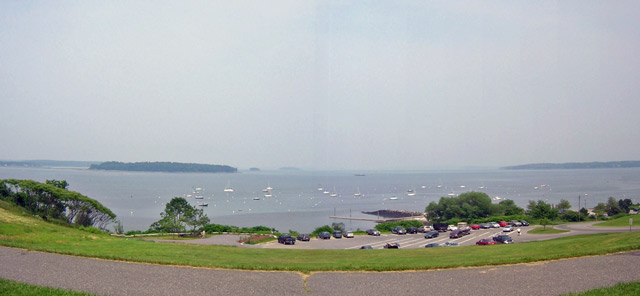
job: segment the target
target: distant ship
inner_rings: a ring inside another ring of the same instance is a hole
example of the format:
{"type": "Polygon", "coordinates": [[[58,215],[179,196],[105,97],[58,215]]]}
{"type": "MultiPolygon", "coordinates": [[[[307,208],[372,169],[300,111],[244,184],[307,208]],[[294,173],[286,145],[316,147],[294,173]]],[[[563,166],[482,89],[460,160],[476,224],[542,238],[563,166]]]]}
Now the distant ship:
{"type": "Polygon", "coordinates": [[[354,174],[354,176],[367,176],[365,174],[361,173],[356,173],[358,174],[354,174]]]}

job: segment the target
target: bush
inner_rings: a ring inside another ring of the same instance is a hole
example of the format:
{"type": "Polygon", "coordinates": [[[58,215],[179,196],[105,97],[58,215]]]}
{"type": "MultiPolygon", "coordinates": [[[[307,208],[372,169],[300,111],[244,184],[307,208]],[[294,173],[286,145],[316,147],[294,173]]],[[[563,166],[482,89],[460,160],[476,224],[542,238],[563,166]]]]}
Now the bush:
{"type": "Polygon", "coordinates": [[[375,230],[376,229],[382,232],[383,231],[387,231],[388,233],[392,229],[397,226],[400,226],[406,229],[406,228],[413,227],[420,227],[425,225],[420,221],[414,220],[404,220],[402,221],[398,221],[386,222],[380,223],[375,226],[375,230]]]}
{"type": "Polygon", "coordinates": [[[319,227],[314,230],[310,235],[311,236],[317,236],[319,233],[324,232],[328,232],[330,233],[334,231],[334,229],[327,225],[325,225],[320,227],[319,227]]]}

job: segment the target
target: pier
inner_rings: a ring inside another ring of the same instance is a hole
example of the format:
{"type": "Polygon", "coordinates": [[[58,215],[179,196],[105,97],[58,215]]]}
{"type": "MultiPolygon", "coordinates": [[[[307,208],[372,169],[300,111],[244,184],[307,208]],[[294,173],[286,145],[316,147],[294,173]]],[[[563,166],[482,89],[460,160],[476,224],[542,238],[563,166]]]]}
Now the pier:
{"type": "Polygon", "coordinates": [[[415,220],[424,219],[424,217],[422,216],[417,216],[398,218],[367,218],[349,217],[333,216],[329,216],[329,218],[334,219],[352,220],[365,221],[370,221],[378,223],[391,222],[396,221],[411,220],[415,220]]]}

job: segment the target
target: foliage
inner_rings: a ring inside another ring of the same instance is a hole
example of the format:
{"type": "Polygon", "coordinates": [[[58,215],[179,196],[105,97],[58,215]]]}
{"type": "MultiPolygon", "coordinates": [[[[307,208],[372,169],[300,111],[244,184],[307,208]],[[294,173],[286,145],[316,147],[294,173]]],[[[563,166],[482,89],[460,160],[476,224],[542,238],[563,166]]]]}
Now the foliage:
{"type": "Polygon", "coordinates": [[[343,234],[345,231],[345,224],[341,222],[337,223],[333,222],[335,223],[332,223],[331,228],[335,231],[341,231],[343,234]]]}
{"type": "Polygon", "coordinates": [[[82,292],[78,292],[66,290],[47,287],[33,285],[24,283],[21,283],[1,278],[0,279],[0,295],[26,296],[37,295],[60,296],[68,296],[95,295],[82,292]]]}
{"type": "Polygon", "coordinates": [[[572,222],[585,221],[585,217],[587,217],[581,212],[569,211],[565,211],[560,217],[562,220],[572,222]]]}
{"type": "Polygon", "coordinates": [[[433,222],[438,221],[449,220],[454,218],[463,219],[474,219],[488,217],[495,213],[504,212],[504,209],[491,203],[491,199],[486,193],[476,192],[467,192],[455,197],[441,197],[438,203],[432,202],[428,205],[425,211],[428,220],[433,222]]]}
{"type": "Polygon", "coordinates": [[[49,184],[57,187],[63,189],[67,189],[67,188],[69,185],[66,180],[59,181],[54,179],[50,180],[46,180],[46,184],[49,184]]]}
{"type": "Polygon", "coordinates": [[[623,213],[629,213],[629,210],[633,207],[633,203],[630,199],[626,198],[628,199],[620,199],[618,202],[619,207],[623,213]]]}
{"type": "Polygon", "coordinates": [[[233,173],[237,172],[237,169],[226,165],[213,165],[189,163],[165,162],[145,162],[127,163],[111,161],[112,162],[106,162],[99,164],[92,164],[89,169],[96,170],[109,170],[132,171],[172,172],[212,172],[216,173],[220,172],[229,173],[233,173]]]}
{"type": "MultiPolygon", "coordinates": [[[[254,235],[242,236],[238,242],[253,245],[265,242],[271,241],[276,239],[273,235],[257,234],[259,235],[254,235]]],[[[293,234],[290,235],[294,236],[293,234]]]]}
{"type": "Polygon", "coordinates": [[[230,233],[249,233],[262,234],[266,234],[279,233],[275,228],[270,228],[265,226],[243,227],[232,226],[217,224],[208,224],[199,229],[205,231],[209,233],[221,233],[225,232],[230,233]]]}
{"type": "Polygon", "coordinates": [[[192,227],[193,231],[199,226],[203,226],[209,223],[209,218],[204,214],[202,209],[197,209],[189,204],[185,198],[179,197],[174,197],[170,202],[165,205],[165,209],[163,213],[161,213],[161,219],[153,223],[150,228],[163,232],[180,232],[184,231],[187,225],[192,227]]]}
{"type": "Polygon", "coordinates": [[[564,296],[618,296],[627,296],[640,295],[640,280],[635,282],[625,283],[620,283],[616,285],[611,287],[599,288],[586,291],[579,293],[575,293],[565,294],[564,296]]]}
{"type": "Polygon", "coordinates": [[[609,197],[607,202],[606,205],[606,212],[607,212],[609,216],[613,216],[617,214],[622,212],[622,210],[620,208],[618,201],[616,201],[614,197],[609,197]]]}
{"type": "Polygon", "coordinates": [[[67,190],[61,187],[68,187],[67,181],[47,180],[48,183],[41,183],[30,180],[24,180],[8,179],[6,180],[0,180],[0,199],[6,200],[24,208],[31,213],[39,216],[46,220],[53,219],[63,220],[70,224],[73,223],[84,226],[96,226],[101,229],[105,229],[108,224],[117,216],[97,201],[75,192],[67,190]]]}
{"type": "Polygon", "coordinates": [[[568,210],[572,207],[571,206],[570,202],[564,199],[561,199],[559,203],[557,204],[556,208],[559,210],[568,210]]]}
{"type": "Polygon", "coordinates": [[[551,221],[547,218],[542,218],[542,220],[541,218],[539,222],[542,226],[543,224],[543,226],[546,231],[546,226],[551,224],[551,221]]]}
{"type": "Polygon", "coordinates": [[[376,229],[382,232],[383,231],[389,232],[392,229],[397,226],[400,226],[406,229],[410,227],[420,227],[425,225],[420,221],[414,220],[403,220],[401,221],[396,221],[380,223],[375,226],[375,230],[376,229]]]}
{"type": "Polygon", "coordinates": [[[618,217],[611,217],[614,219],[611,219],[605,222],[601,223],[594,224],[594,226],[611,227],[629,227],[629,219],[632,218],[633,220],[633,225],[631,226],[640,226],[640,215],[627,215],[625,214],[618,217]]]}
{"type": "Polygon", "coordinates": [[[327,225],[325,225],[323,226],[318,227],[309,235],[312,236],[316,236],[322,232],[328,232],[330,233],[334,231],[333,228],[327,225]]]}
{"type": "Polygon", "coordinates": [[[527,209],[528,209],[527,214],[535,219],[539,219],[546,218],[551,220],[555,219],[558,215],[557,209],[553,209],[552,206],[544,201],[540,200],[536,202],[530,199],[527,209]]]}

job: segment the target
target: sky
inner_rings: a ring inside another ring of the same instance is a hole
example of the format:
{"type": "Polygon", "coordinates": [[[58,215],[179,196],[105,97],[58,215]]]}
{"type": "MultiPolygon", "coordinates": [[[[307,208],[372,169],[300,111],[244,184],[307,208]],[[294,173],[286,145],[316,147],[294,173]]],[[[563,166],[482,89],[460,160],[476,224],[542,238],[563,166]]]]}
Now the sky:
{"type": "Polygon", "coordinates": [[[268,169],[290,166],[308,169],[357,170],[495,167],[529,163],[640,160],[640,1],[18,1],[0,0],[0,160],[43,159],[97,161],[167,161],[230,165],[242,169],[253,167],[268,169]]]}

